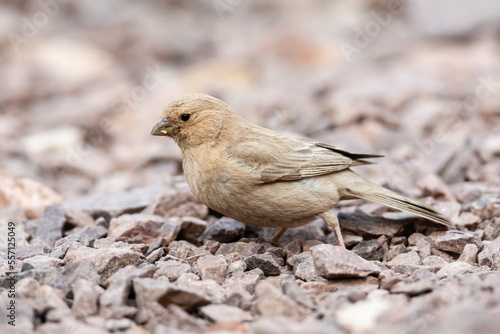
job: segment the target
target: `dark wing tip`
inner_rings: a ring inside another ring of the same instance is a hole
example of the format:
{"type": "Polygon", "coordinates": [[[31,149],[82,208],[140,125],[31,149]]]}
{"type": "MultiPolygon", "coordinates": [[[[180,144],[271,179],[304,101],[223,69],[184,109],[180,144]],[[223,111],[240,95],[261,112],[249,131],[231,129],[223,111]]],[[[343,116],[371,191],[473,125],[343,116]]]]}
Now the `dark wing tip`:
{"type": "Polygon", "coordinates": [[[354,166],[361,165],[372,165],[377,163],[361,159],[355,159],[354,162],[356,162],[352,165],[354,166]]]}
{"type": "MultiPolygon", "coordinates": [[[[335,152],[343,155],[350,158],[350,159],[357,160],[362,159],[379,158],[384,157],[384,155],[368,154],[358,154],[339,149],[334,146],[328,144],[318,143],[313,143],[317,146],[331,150],[335,152]]],[[[369,162],[363,161],[365,163],[370,164],[369,162]]]]}

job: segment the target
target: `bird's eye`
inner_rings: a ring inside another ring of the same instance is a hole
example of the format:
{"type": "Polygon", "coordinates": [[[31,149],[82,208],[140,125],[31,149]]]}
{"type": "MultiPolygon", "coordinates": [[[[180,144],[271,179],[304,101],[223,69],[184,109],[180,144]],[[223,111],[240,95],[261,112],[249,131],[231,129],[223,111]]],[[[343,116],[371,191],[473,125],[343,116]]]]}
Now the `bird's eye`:
{"type": "Polygon", "coordinates": [[[181,120],[185,122],[189,120],[191,116],[191,114],[182,114],[181,116],[181,120]]]}

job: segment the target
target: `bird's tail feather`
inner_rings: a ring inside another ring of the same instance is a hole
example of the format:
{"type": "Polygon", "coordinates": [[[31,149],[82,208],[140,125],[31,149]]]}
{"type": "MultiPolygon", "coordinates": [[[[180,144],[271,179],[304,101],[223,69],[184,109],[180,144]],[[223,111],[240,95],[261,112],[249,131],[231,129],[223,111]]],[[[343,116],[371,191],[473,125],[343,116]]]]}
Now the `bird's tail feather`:
{"type": "Polygon", "coordinates": [[[420,202],[409,198],[382,187],[362,178],[352,171],[351,172],[358,177],[355,178],[357,185],[345,189],[348,195],[372,201],[386,206],[392,208],[414,214],[434,222],[453,228],[453,226],[449,219],[426,204],[420,202]]]}

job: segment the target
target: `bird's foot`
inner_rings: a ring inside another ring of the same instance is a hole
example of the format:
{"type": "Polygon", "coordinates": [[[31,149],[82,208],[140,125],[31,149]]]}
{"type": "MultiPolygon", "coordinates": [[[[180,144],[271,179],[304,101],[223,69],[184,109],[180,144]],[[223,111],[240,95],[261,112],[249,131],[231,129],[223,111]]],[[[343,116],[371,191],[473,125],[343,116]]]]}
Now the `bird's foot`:
{"type": "Polygon", "coordinates": [[[343,239],[340,226],[338,219],[336,215],[330,212],[326,212],[319,215],[318,216],[324,220],[327,224],[333,228],[338,240],[340,246],[346,249],[343,239]]]}

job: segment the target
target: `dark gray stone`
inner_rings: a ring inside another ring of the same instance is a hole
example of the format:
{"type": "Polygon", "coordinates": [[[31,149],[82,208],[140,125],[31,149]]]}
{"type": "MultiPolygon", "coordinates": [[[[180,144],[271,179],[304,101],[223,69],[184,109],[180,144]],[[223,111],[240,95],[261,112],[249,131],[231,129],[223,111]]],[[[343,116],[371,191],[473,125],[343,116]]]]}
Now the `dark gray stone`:
{"type": "Polygon", "coordinates": [[[391,219],[378,216],[370,216],[358,211],[359,212],[348,214],[350,213],[339,213],[338,217],[342,231],[348,232],[362,236],[366,239],[384,235],[391,237],[402,233],[407,225],[412,224],[421,218],[409,218],[407,217],[403,219],[391,219]]]}
{"type": "Polygon", "coordinates": [[[234,242],[242,237],[244,233],[246,228],[245,224],[235,220],[227,217],[223,217],[211,225],[207,227],[205,231],[200,237],[201,240],[208,239],[215,240],[224,243],[234,242]]]}
{"type": "Polygon", "coordinates": [[[362,241],[355,246],[352,250],[355,253],[366,260],[373,261],[382,261],[384,253],[382,245],[376,240],[372,239],[373,240],[362,241]]]}
{"type": "Polygon", "coordinates": [[[248,269],[251,270],[255,268],[258,268],[262,270],[266,276],[280,275],[280,267],[273,256],[269,254],[255,254],[244,259],[248,269]]]}
{"type": "Polygon", "coordinates": [[[63,228],[66,218],[61,210],[56,206],[50,206],[46,207],[42,216],[36,220],[36,224],[37,228],[34,236],[36,241],[40,241],[46,250],[50,251],[58,239],[62,238],[63,228]]]}
{"type": "Polygon", "coordinates": [[[313,281],[317,280],[318,276],[314,264],[313,258],[310,251],[307,251],[293,256],[287,260],[287,263],[293,267],[293,272],[296,278],[306,281],[313,281]]]}
{"type": "Polygon", "coordinates": [[[178,240],[185,240],[192,243],[196,243],[207,227],[207,222],[199,218],[193,217],[182,217],[180,228],[180,231],[178,235],[178,240]]]}
{"type": "Polygon", "coordinates": [[[19,260],[23,260],[30,257],[44,254],[44,247],[39,243],[36,244],[19,247],[16,250],[16,259],[19,260]]]}
{"type": "Polygon", "coordinates": [[[158,261],[165,253],[164,249],[163,248],[159,248],[157,249],[147,256],[146,260],[151,263],[154,263],[158,261]]]}

